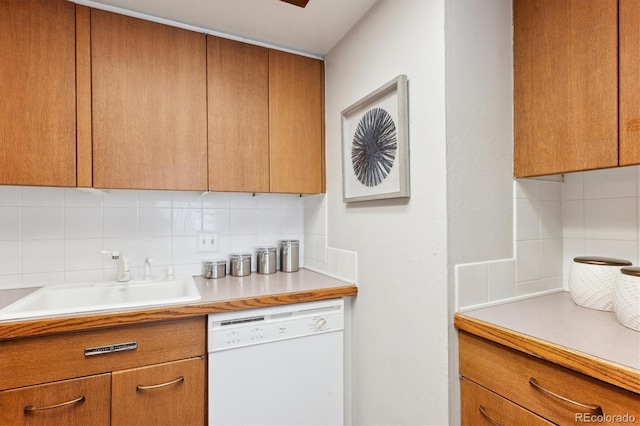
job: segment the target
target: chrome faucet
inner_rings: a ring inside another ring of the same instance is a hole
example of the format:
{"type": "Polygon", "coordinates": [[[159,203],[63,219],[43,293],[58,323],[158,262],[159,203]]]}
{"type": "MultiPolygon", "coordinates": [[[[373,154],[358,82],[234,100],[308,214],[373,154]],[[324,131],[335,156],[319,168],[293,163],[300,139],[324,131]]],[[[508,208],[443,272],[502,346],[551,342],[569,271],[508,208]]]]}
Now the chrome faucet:
{"type": "Polygon", "coordinates": [[[117,281],[122,282],[126,282],[130,280],[130,272],[129,261],[127,257],[123,255],[118,251],[101,250],[101,253],[111,255],[111,258],[116,261],[117,269],[117,281]]]}

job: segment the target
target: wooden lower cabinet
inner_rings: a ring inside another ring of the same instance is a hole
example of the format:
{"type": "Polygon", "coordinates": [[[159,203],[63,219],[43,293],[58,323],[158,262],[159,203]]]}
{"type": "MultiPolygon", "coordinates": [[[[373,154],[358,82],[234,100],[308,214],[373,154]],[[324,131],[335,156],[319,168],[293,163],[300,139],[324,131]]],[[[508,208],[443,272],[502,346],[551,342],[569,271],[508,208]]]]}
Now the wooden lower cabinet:
{"type": "Polygon", "coordinates": [[[462,425],[477,426],[487,425],[487,426],[499,424],[504,425],[536,426],[539,425],[551,425],[553,424],[512,402],[465,378],[461,378],[461,394],[462,410],[461,417],[462,425]]]}
{"type": "Polygon", "coordinates": [[[107,373],[98,375],[9,390],[0,392],[0,424],[16,426],[27,425],[50,425],[79,426],[92,425],[97,426],[110,424],[110,403],[111,375],[107,373]]]}
{"type": "MultiPolygon", "coordinates": [[[[463,331],[459,331],[460,375],[491,393],[555,424],[605,423],[610,424],[628,424],[640,420],[640,396],[636,393],[620,388],[545,360],[537,358],[463,331]]],[[[463,407],[474,406],[468,410],[476,410],[479,402],[467,394],[461,393],[463,407]]],[[[521,424],[517,422],[505,421],[500,424],[521,424]]]]}
{"type": "Polygon", "coordinates": [[[203,356],[191,359],[178,361],[112,373],[112,425],[152,425],[156,426],[165,425],[203,425],[205,420],[205,360],[203,356]]]}

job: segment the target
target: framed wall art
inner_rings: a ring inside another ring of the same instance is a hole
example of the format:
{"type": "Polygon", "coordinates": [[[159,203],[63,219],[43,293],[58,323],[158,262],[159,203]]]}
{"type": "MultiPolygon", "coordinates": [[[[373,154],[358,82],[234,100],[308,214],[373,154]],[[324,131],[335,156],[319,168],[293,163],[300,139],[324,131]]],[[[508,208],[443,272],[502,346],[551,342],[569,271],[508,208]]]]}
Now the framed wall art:
{"type": "Polygon", "coordinates": [[[341,112],[342,140],[343,187],[343,201],[348,202],[410,197],[409,165],[407,76],[401,75],[341,112]]]}

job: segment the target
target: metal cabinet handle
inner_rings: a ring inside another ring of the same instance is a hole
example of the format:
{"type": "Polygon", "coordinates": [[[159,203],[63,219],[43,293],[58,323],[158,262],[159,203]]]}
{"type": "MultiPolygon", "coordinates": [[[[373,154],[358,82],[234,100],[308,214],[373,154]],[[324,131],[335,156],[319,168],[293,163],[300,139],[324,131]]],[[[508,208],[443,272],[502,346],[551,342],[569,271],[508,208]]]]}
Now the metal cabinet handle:
{"type": "Polygon", "coordinates": [[[489,420],[493,425],[498,426],[503,426],[502,423],[499,422],[487,413],[484,407],[485,406],[480,405],[478,408],[479,412],[489,420]]]}
{"type": "Polygon", "coordinates": [[[84,395],[80,397],[79,398],[50,406],[38,407],[32,405],[28,405],[24,407],[24,412],[29,412],[46,410],[58,408],[65,406],[83,402],[85,400],[85,396],[84,395]]]}
{"type": "Polygon", "coordinates": [[[165,383],[154,385],[137,385],[137,390],[148,390],[160,388],[179,383],[180,382],[184,381],[184,378],[185,377],[181,376],[176,379],[165,383]]]}
{"type": "Polygon", "coordinates": [[[531,377],[528,382],[537,389],[546,394],[552,397],[554,397],[560,400],[576,406],[594,411],[598,415],[603,415],[602,407],[598,405],[581,403],[570,399],[561,395],[555,393],[539,385],[535,378],[531,377]]]}

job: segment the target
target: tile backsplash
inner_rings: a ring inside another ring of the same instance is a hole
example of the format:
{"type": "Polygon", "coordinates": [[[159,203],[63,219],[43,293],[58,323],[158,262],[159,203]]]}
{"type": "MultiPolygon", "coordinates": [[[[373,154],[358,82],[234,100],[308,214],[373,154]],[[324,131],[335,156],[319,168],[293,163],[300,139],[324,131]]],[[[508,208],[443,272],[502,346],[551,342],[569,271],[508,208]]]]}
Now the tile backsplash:
{"type": "Polygon", "coordinates": [[[517,297],[524,297],[568,288],[568,275],[574,257],[588,255],[628,259],[636,265],[640,265],[640,166],[632,166],[583,172],[567,173],[559,180],[519,179],[514,181],[514,258],[484,262],[456,265],[457,308],[462,310],[474,306],[495,303],[517,297]]]}
{"type": "MultiPolygon", "coordinates": [[[[293,194],[209,193],[174,191],[112,190],[100,191],[68,188],[0,186],[0,289],[36,286],[66,282],[111,279],[115,278],[115,262],[108,256],[101,254],[100,250],[119,250],[129,258],[133,277],[143,275],[145,258],[153,258],[152,275],[162,276],[171,265],[177,274],[200,275],[202,260],[209,258],[228,258],[229,254],[235,252],[254,252],[257,246],[276,245],[279,239],[300,239],[300,264],[304,265],[305,215],[312,216],[305,209],[304,198],[293,194]],[[219,253],[201,253],[197,251],[196,237],[198,230],[218,233],[220,248],[219,253]]],[[[252,265],[255,271],[255,254],[252,265]]]]}

